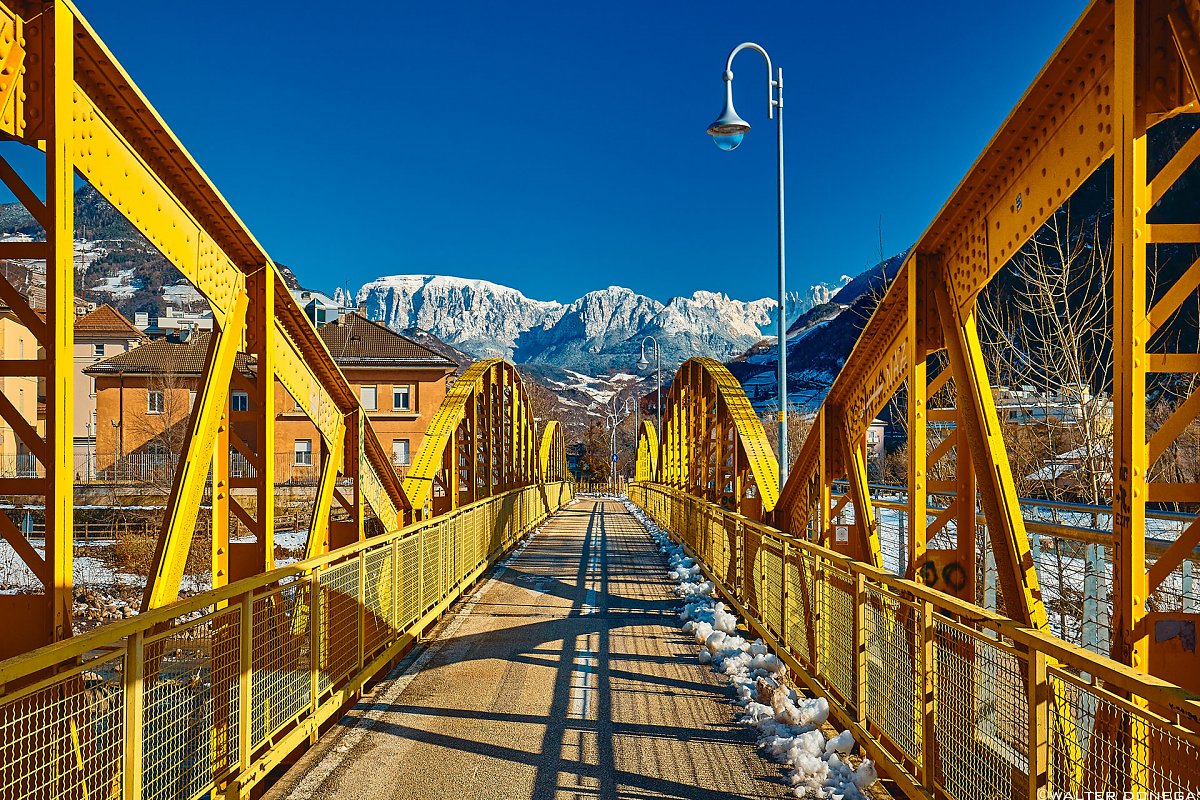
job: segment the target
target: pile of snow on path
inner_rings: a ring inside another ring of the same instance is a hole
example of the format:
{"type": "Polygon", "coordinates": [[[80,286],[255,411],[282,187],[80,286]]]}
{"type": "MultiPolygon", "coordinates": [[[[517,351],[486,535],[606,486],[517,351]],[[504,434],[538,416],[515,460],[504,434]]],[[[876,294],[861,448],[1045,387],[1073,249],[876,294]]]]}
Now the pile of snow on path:
{"type": "Polygon", "coordinates": [[[740,721],[757,729],[760,747],[769,758],[788,767],[787,778],[795,797],[827,800],[866,800],[862,790],[879,779],[873,763],[867,758],[855,769],[846,758],[856,744],[849,730],[827,740],[820,728],[829,719],[829,704],[824,698],[802,699],[782,682],[787,666],[759,639],[751,643],[738,633],[738,618],[716,596],[714,584],[703,577],[700,567],[630,500],[624,499],[625,506],[649,533],[669,563],[669,577],[677,583],[674,592],[684,605],[680,613],[684,632],[693,635],[700,646],[698,657],[701,664],[709,664],[714,671],[729,677],[739,705],[745,710],[740,721]]]}

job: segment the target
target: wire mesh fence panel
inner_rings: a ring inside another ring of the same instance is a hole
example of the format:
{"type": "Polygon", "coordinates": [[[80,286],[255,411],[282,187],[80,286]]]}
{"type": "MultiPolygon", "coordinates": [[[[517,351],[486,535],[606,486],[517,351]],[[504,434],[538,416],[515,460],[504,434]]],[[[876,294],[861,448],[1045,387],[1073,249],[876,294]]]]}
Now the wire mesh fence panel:
{"type": "Polygon", "coordinates": [[[126,761],[124,750],[124,693],[122,681],[124,653],[113,653],[86,663],[6,698],[0,706],[0,797],[15,800],[30,800],[44,798],[107,797],[120,796],[126,761]]]}
{"type": "Polygon", "coordinates": [[[399,617],[399,626],[401,630],[405,629],[416,621],[421,612],[420,595],[420,538],[415,534],[399,541],[399,567],[401,590],[399,617]]]}
{"type": "Polygon", "coordinates": [[[780,639],[783,635],[783,558],[777,541],[764,538],[758,553],[756,572],[759,580],[757,591],[759,603],[760,622],[774,635],[780,639]]]}
{"type": "Polygon", "coordinates": [[[253,599],[253,618],[251,676],[251,742],[255,748],[300,716],[311,705],[310,629],[311,617],[311,584],[306,581],[299,581],[270,591],[253,599]]]}
{"type": "Polygon", "coordinates": [[[826,563],[823,568],[819,585],[820,609],[821,651],[818,658],[822,675],[827,679],[835,693],[848,708],[856,703],[854,650],[854,580],[850,574],[826,563]]]}
{"type": "Polygon", "coordinates": [[[368,659],[380,650],[393,634],[397,627],[393,613],[395,588],[393,582],[392,547],[384,546],[363,554],[365,584],[363,588],[364,606],[364,654],[368,659]]]}
{"type": "Polygon", "coordinates": [[[464,573],[464,562],[462,550],[462,517],[458,516],[448,521],[448,567],[447,572],[448,584],[453,585],[458,583],[464,573]]]}
{"type": "Polygon", "coordinates": [[[940,782],[951,797],[1023,797],[1025,776],[1028,768],[1028,703],[1025,686],[1025,664],[1017,655],[1001,643],[965,629],[938,615],[934,620],[936,715],[936,730],[939,747],[940,782]]]}
{"type": "Polygon", "coordinates": [[[359,647],[359,561],[355,559],[332,567],[319,573],[321,618],[321,667],[320,671],[321,691],[337,685],[357,666],[359,647]]]}
{"type": "Polygon", "coordinates": [[[899,749],[916,763],[922,758],[922,701],[923,677],[921,651],[921,609],[893,595],[868,585],[866,589],[865,630],[864,640],[867,647],[866,707],[868,720],[899,749]]]}
{"type": "Polygon", "coordinates": [[[755,529],[746,528],[743,535],[743,549],[742,553],[743,567],[739,572],[743,577],[740,586],[736,587],[741,593],[741,600],[745,607],[757,618],[761,620],[761,603],[762,565],[760,551],[763,539],[762,534],[755,529]]]}
{"type": "Polygon", "coordinates": [[[1051,667],[1049,671],[1051,690],[1049,734],[1050,738],[1049,785],[1054,790],[1077,796],[1106,797],[1188,797],[1200,794],[1200,734],[1177,727],[1150,710],[1137,707],[1100,685],[1087,682],[1063,670],[1051,667]]]}
{"type": "Polygon", "coordinates": [[[421,607],[422,613],[435,605],[439,598],[441,542],[440,526],[434,525],[423,529],[420,534],[421,566],[421,607]]]}
{"type": "Polygon", "coordinates": [[[787,639],[790,649],[802,664],[812,667],[816,646],[815,636],[816,628],[815,623],[818,605],[814,575],[814,559],[811,554],[793,549],[786,564],[788,585],[787,606],[787,639]]]}
{"type": "Polygon", "coordinates": [[[148,639],[145,644],[142,739],[143,796],[152,800],[160,798],[193,797],[206,791],[237,767],[240,669],[239,647],[241,606],[234,606],[148,639]]]}
{"type": "Polygon", "coordinates": [[[712,557],[709,566],[720,580],[728,585],[732,585],[735,581],[736,567],[736,538],[738,534],[737,522],[727,515],[714,530],[714,539],[712,545],[712,557]]]}

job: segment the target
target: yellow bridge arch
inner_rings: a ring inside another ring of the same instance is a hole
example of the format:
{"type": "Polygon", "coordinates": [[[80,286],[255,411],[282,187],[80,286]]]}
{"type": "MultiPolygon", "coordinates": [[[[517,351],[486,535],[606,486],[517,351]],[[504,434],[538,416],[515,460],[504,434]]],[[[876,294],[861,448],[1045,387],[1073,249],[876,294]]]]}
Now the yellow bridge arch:
{"type": "MultiPolygon", "coordinates": [[[[647,465],[660,482],[675,486],[753,518],[758,518],[775,507],[779,497],[778,463],[761,423],[739,383],[722,363],[713,358],[693,358],[681,365],[674,378],[663,410],[662,439],[658,444],[657,468],[647,465]]],[[[648,435],[644,428],[640,438],[648,435]]]]}
{"type": "Polygon", "coordinates": [[[542,482],[568,480],[568,473],[564,434],[561,426],[557,420],[549,420],[546,425],[540,439],[539,453],[540,475],[542,482]]]}
{"type": "Polygon", "coordinates": [[[659,438],[654,423],[649,420],[644,420],[638,435],[635,468],[635,481],[656,481],[658,477],[659,438]]]}
{"type": "MultiPolygon", "coordinates": [[[[494,357],[476,362],[457,379],[431,422],[414,464],[404,482],[404,489],[418,519],[438,515],[484,498],[540,481],[539,448],[536,444],[532,410],[520,376],[514,365],[494,357]]],[[[561,432],[553,421],[546,429],[552,443],[556,434],[561,446],[561,432]]],[[[565,467],[565,452],[561,459],[565,467]]]]}

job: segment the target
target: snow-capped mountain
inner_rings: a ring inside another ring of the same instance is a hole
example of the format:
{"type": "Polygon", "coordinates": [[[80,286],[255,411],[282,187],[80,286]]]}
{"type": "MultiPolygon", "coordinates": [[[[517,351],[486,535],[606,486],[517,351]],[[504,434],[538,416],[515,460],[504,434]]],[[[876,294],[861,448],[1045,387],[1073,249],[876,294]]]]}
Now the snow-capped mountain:
{"type": "MultiPolygon", "coordinates": [[[[595,376],[629,369],[638,357],[643,337],[655,336],[662,346],[663,366],[671,371],[688,356],[705,355],[724,359],[746,350],[774,328],[775,301],[767,298],[746,302],[716,292],[698,291],[689,297],[674,297],[665,304],[617,285],[591,292],[569,304],[531,299],[515,289],[486,281],[434,275],[399,275],[378,278],[359,288],[352,303],[365,307],[367,315],[396,329],[421,328],[478,357],[498,355],[522,363],[543,363],[595,376]]],[[[837,284],[819,284],[789,296],[789,324],[819,303],[827,302],[850,279],[845,277],[837,284]]],[[[348,304],[350,293],[338,289],[334,298],[348,304]]]]}
{"type": "MultiPolygon", "coordinates": [[[[380,278],[361,287],[355,297],[355,305],[366,307],[367,316],[395,329],[420,328],[478,357],[500,356],[511,359],[516,342],[521,335],[535,328],[552,325],[563,313],[565,307],[561,303],[531,300],[517,290],[486,281],[430,275],[400,275],[380,278]]],[[[339,289],[334,299],[344,302],[346,293],[339,289]]]]}

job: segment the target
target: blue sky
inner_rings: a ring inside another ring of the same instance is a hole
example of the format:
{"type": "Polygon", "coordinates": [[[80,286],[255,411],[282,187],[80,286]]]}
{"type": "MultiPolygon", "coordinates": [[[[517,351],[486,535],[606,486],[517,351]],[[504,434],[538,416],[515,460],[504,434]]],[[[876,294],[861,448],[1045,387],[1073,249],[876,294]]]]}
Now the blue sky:
{"type": "Polygon", "coordinates": [[[915,241],[1083,9],[1081,0],[856,4],[656,2],[652,3],[466,2],[375,4],[235,3],[222,15],[209,3],[78,0],[82,11],[274,258],[293,267],[304,285],[329,291],[390,273],[431,272],[494,280],[541,299],[570,300],[591,289],[620,284],[662,300],[704,288],[748,299],[775,294],[775,135],[766,115],[765,67],[755,53],[742,53],[734,64],[736,108],[754,128],[737,152],[721,153],[703,132],[721,107],[723,61],[734,44],[753,39],[766,47],[785,74],[789,282],[793,289],[861,270],[878,260],[880,231],[888,255],[915,241]]]}

